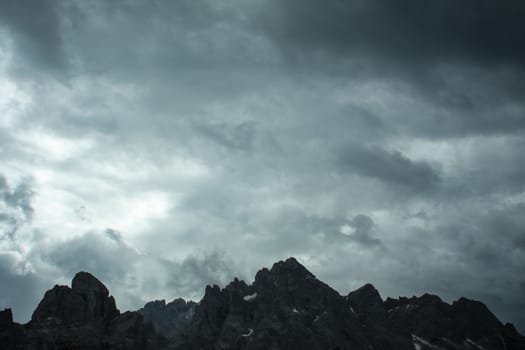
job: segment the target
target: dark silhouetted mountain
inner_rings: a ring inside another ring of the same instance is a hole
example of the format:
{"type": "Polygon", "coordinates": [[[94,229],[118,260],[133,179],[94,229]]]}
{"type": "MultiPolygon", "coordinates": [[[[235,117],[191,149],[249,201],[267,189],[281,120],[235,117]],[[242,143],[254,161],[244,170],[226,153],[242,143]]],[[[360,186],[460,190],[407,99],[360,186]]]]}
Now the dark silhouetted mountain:
{"type": "Polygon", "coordinates": [[[44,297],[33,314],[31,320],[35,323],[56,320],[66,325],[83,324],[90,324],[99,328],[105,328],[111,320],[119,314],[113,297],[109,295],[107,288],[97,279],[87,272],[78,272],[72,281],[71,288],[67,286],[56,286],[52,289],[46,292],[44,297]]]}
{"type": "Polygon", "coordinates": [[[244,350],[310,350],[333,349],[380,350],[525,350],[525,338],[510,324],[503,325],[482,303],[462,298],[450,305],[434,295],[383,300],[376,288],[368,284],[344,296],[319,280],[293,258],[273,264],[271,269],[264,268],[257,272],[254,282],[250,285],[236,278],[222,289],[215,285],[206,287],[204,296],[199,303],[177,299],[168,304],[163,300],[148,303],[137,312],[120,313],[105,286],[92,275],[82,272],[74,277],[72,287],[56,286],[46,293],[29,323],[22,326],[13,322],[10,308],[0,312],[0,343],[4,349],[156,349],[189,350],[229,349],[244,350]]]}

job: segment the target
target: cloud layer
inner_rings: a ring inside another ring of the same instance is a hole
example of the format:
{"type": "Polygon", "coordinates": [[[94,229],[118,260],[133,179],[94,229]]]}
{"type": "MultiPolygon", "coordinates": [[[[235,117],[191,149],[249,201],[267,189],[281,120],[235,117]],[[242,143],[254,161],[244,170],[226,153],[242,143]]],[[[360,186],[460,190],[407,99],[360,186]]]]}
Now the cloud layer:
{"type": "Polygon", "coordinates": [[[105,281],[123,309],[139,308],[147,299],[185,297],[199,299],[208,283],[223,284],[235,276],[251,279],[258,268],[292,255],[343,294],[370,281],[386,296],[438,293],[448,300],[463,296],[483,300],[503,321],[511,321],[524,331],[525,255],[525,181],[523,150],[525,146],[525,92],[524,5],[519,1],[442,1],[429,4],[413,0],[340,1],[245,1],[96,1],[51,0],[39,2],[3,1],[0,5],[0,128],[0,308],[13,305],[16,319],[26,321],[46,288],[56,283],[68,283],[77,270],[89,270],[105,281]]]}

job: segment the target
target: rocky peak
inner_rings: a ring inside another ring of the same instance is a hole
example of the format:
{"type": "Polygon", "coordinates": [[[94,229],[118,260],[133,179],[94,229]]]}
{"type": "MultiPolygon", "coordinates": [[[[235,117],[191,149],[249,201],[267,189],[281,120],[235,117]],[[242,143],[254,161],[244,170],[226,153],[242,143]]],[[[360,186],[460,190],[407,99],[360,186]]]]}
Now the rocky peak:
{"type": "Polygon", "coordinates": [[[298,277],[309,277],[314,278],[316,277],[294,258],[290,257],[288,259],[274,263],[270,271],[272,274],[281,276],[286,275],[290,275],[298,277]]]}
{"type": "Polygon", "coordinates": [[[268,268],[262,268],[256,273],[255,278],[255,283],[261,285],[272,285],[274,284],[272,276],[268,268]]]}
{"type": "Polygon", "coordinates": [[[103,328],[119,313],[113,297],[109,295],[107,288],[97,279],[92,275],[86,272],[78,272],[72,280],[72,287],[55,285],[52,289],[47,291],[32,316],[32,322],[46,322],[51,321],[66,324],[84,324],[89,323],[103,328]]]}
{"type": "Polygon", "coordinates": [[[482,335],[485,332],[499,328],[503,326],[493,313],[482,303],[478,301],[468,299],[463,297],[458,300],[453,302],[451,308],[456,318],[458,325],[459,325],[470,333],[482,335]]]}
{"type": "MultiPolygon", "coordinates": [[[[421,303],[436,304],[442,304],[443,302],[443,300],[438,296],[433,294],[425,293],[419,298],[419,302],[421,303]]],[[[417,300],[417,299],[418,298],[414,299],[417,300]]]]}
{"type": "Polygon", "coordinates": [[[332,289],[320,281],[309,271],[294,258],[292,257],[285,260],[274,263],[270,270],[264,268],[257,272],[254,283],[252,287],[256,291],[262,296],[273,298],[279,298],[287,303],[294,302],[295,297],[300,294],[306,297],[304,294],[310,294],[310,297],[316,297],[316,291],[332,289]]]}
{"type": "Polygon", "coordinates": [[[361,304],[366,303],[374,305],[383,304],[383,302],[377,289],[371,284],[366,284],[356,290],[349,293],[347,298],[351,301],[354,300],[357,304],[361,304]]]}
{"type": "Polygon", "coordinates": [[[248,287],[246,283],[242,280],[240,280],[236,277],[235,276],[234,280],[229,283],[224,289],[228,291],[243,291],[247,289],[248,287]]]}
{"type": "Polygon", "coordinates": [[[209,297],[216,296],[220,295],[221,291],[220,287],[217,285],[212,285],[214,286],[208,285],[207,285],[205,289],[205,293],[204,298],[209,297]]]}
{"type": "Polygon", "coordinates": [[[149,310],[157,309],[161,309],[165,307],[166,305],[166,303],[164,299],[160,300],[157,300],[148,302],[144,305],[144,309],[151,309],[149,310]]]}
{"type": "Polygon", "coordinates": [[[82,294],[99,293],[105,296],[109,296],[109,292],[105,285],[90,273],[81,271],[76,274],[73,279],[71,286],[72,290],[82,294]]]}
{"type": "Polygon", "coordinates": [[[339,297],[338,293],[327,285],[320,281],[309,271],[294,258],[292,257],[285,260],[274,263],[271,269],[263,268],[257,272],[253,285],[248,286],[249,292],[258,292],[258,298],[261,302],[270,303],[278,302],[280,304],[285,304],[291,307],[305,306],[315,300],[316,303],[325,304],[327,300],[339,297]]]}
{"type": "Polygon", "coordinates": [[[358,313],[360,318],[374,318],[375,322],[386,318],[387,313],[382,299],[376,288],[371,284],[367,284],[349,293],[347,299],[351,307],[358,313]]]}

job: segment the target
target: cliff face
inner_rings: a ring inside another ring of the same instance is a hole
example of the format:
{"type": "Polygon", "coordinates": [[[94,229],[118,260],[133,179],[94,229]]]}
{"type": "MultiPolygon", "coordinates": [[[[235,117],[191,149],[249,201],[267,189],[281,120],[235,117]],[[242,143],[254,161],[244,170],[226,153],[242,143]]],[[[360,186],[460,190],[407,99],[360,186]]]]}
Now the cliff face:
{"type": "Polygon", "coordinates": [[[504,325],[482,303],[462,298],[452,304],[445,303],[439,297],[427,294],[418,297],[383,300],[377,290],[369,283],[344,297],[321,281],[294,259],[276,262],[271,269],[264,268],[257,273],[251,286],[236,278],[223,289],[216,286],[207,286],[204,297],[199,304],[178,299],[168,304],[164,301],[150,302],[137,312],[120,313],[106,287],[89,273],[81,272],[76,275],[70,287],[56,286],[45,294],[28,325],[13,323],[11,309],[0,311],[0,343],[3,349],[206,349],[298,349],[437,350],[441,349],[458,350],[525,350],[525,339],[510,324],[504,325]]]}

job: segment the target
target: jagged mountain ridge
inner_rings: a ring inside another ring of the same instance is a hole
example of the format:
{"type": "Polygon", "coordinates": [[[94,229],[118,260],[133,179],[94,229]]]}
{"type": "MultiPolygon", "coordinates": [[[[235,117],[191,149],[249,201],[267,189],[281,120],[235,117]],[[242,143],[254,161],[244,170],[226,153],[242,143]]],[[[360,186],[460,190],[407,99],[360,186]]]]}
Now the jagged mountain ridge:
{"type": "Polygon", "coordinates": [[[104,285],[89,273],[78,273],[73,280],[72,287],[56,286],[46,293],[27,325],[13,323],[10,309],[0,312],[0,343],[7,349],[218,349],[402,349],[409,350],[452,349],[456,350],[525,349],[525,339],[510,324],[504,325],[482,303],[462,298],[452,304],[445,303],[437,296],[426,294],[420,297],[404,298],[382,300],[377,290],[370,283],[344,296],[321,281],[293,258],[273,264],[271,269],[264,268],[258,271],[252,284],[236,279],[222,289],[217,286],[207,286],[204,297],[198,304],[177,299],[167,305],[165,301],[150,302],[137,312],[120,313],[104,285]]]}

